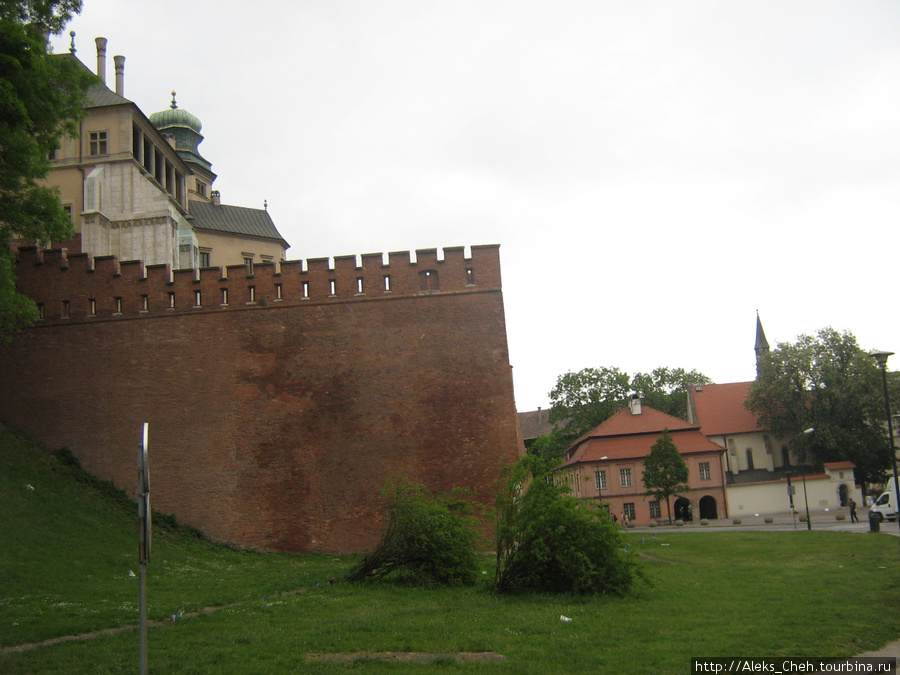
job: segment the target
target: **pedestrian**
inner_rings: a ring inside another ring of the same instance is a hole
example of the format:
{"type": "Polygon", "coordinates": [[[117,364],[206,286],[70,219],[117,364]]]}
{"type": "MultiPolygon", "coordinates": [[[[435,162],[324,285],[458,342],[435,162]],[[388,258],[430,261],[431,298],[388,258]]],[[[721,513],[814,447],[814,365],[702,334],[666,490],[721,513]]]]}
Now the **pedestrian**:
{"type": "Polygon", "coordinates": [[[848,502],[851,518],[851,522],[854,523],[859,522],[856,510],[856,503],[851,497],[848,502]]]}

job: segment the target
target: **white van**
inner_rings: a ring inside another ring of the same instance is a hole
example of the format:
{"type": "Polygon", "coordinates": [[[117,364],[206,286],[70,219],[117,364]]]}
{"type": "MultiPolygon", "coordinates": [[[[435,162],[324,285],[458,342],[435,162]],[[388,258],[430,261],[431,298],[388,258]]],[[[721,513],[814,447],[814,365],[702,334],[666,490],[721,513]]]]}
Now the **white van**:
{"type": "Polygon", "coordinates": [[[879,520],[894,520],[898,518],[898,501],[895,482],[892,477],[886,486],[888,489],[881,494],[870,509],[870,514],[875,514],[879,520]]]}

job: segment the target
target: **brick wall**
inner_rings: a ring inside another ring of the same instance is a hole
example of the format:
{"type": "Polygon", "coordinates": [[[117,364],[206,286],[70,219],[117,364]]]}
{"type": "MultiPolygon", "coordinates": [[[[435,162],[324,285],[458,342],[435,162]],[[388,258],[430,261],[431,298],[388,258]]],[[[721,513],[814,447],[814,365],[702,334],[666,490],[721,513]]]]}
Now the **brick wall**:
{"type": "MultiPolygon", "coordinates": [[[[152,506],[202,530],[215,540],[270,550],[348,552],[368,549],[380,536],[380,490],[386,478],[399,471],[438,490],[464,485],[489,504],[500,469],[516,460],[519,450],[496,246],[473,250],[473,261],[445,254],[447,260],[397,258],[366,272],[379,280],[387,267],[393,279],[391,292],[298,296],[303,284],[290,275],[316,275],[316,262],[293,272],[287,262],[280,273],[268,268],[248,276],[245,269],[186,275],[115,261],[26,252],[17,271],[22,287],[45,305],[45,320],[0,348],[0,371],[5,375],[0,397],[0,418],[53,448],[70,447],[88,470],[135,494],[137,449],[142,422],[149,422],[152,506]],[[243,295],[248,284],[262,288],[255,304],[235,300],[226,307],[163,306],[172,288],[183,297],[205,283],[217,294],[223,281],[243,295]],[[422,266],[440,271],[440,291],[422,293],[417,284],[422,266]],[[69,319],[47,314],[64,296],[71,306],[69,319]],[[267,278],[283,284],[280,301],[273,300],[267,278]],[[82,311],[84,298],[94,299],[98,309],[92,317],[82,311]],[[150,310],[141,310],[142,296],[150,296],[150,310]],[[114,298],[123,298],[123,311],[115,312],[114,298]]],[[[322,285],[334,278],[341,258],[319,270],[322,285]]],[[[362,267],[350,266],[338,279],[362,276],[362,267]]]]}

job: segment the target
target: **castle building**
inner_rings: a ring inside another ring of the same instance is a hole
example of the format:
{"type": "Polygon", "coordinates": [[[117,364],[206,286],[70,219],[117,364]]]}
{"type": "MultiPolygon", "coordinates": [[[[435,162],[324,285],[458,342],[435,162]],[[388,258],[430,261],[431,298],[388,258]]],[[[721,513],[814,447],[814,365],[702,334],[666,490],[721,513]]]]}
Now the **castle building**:
{"type": "MultiPolygon", "coordinates": [[[[59,150],[51,157],[53,169],[45,182],[59,188],[62,201],[75,225],[76,236],[72,242],[58,242],[73,252],[101,256],[112,255],[121,260],[141,260],[147,265],[162,264],[178,269],[283,261],[288,244],[280,234],[266,210],[225,205],[213,185],[216,178],[211,165],[197,149],[202,140],[200,119],[177,106],[174,91],[169,109],[146,116],[137,105],[124,96],[124,56],[115,56],[115,89],[106,86],[106,38],[97,38],[97,81],[87,92],[86,118],[80,123],[79,136],[62,138],[59,150]]],[[[59,57],[76,59],[73,45],[71,53],[59,57]]]]}

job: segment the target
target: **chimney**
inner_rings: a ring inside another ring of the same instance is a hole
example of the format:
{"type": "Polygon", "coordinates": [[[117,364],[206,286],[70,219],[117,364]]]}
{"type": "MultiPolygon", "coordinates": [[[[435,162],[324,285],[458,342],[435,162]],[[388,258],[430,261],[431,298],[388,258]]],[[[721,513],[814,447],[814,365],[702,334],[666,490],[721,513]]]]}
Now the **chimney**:
{"type": "Polygon", "coordinates": [[[97,52],[97,74],[105,86],[106,82],[106,55],[107,39],[103,37],[97,37],[95,40],[97,52]]]}
{"type": "Polygon", "coordinates": [[[642,402],[640,398],[637,394],[633,394],[629,402],[629,405],[632,415],[640,415],[642,412],[642,402]]]}
{"type": "Polygon", "coordinates": [[[124,97],[124,73],[125,57],[117,54],[114,58],[116,77],[116,94],[124,97]]]}
{"type": "Polygon", "coordinates": [[[217,206],[221,204],[220,196],[220,192],[217,190],[213,190],[211,193],[211,200],[212,204],[217,206]]]}

